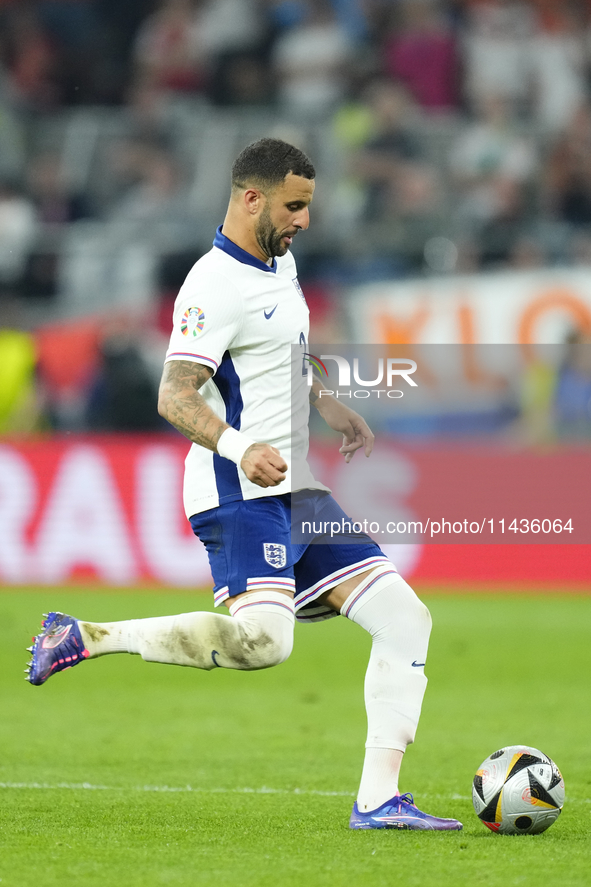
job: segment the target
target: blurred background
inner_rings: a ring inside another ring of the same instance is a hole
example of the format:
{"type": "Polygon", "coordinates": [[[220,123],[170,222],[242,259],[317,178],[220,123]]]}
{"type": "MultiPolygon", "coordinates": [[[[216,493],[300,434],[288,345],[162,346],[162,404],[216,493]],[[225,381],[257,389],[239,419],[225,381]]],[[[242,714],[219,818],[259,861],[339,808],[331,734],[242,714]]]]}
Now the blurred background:
{"type": "MultiPolygon", "coordinates": [[[[312,314],[311,343],[460,344],[466,356],[457,369],[484,424],[462,413],[411,422],[413,440],[437,462],[441,447],[496,445],[498,455],[527,450],[531,464],[552,454],[569,485],[578,483],[591,452],[591,0],[102,0],[0,0],[0,577],[6,582],[63,581],[82,576],[122,584],[142,580],[188,584],[209,581],[203,553],[187,534],[180,511],[180,481],[185,444],[156,414],[156,394],[176,294],[190,266],[209,248],[228,201],[230,163],[243,146],[264,135],[279,136],[307,150],[318,171],[311,230],[295,245],[300,279],[312,314]],[[512,344],[521,357],[518,381],[511,382],[481,360],[473,345],[512,344]],[[555,344],[551,360],[535,343],[555,344]]],[[[429,578],[527,579],[565,577],[556,554],[511,553],[509,561],[482,554],[461,575],[450,573],[451,557],[428,569],[413,545],[407,569],[429,578]]],[[[571,581],[590,583],[588,548],[570,545],[571,581]]],[[[392,496],[412,499],[417,470],[410,462],[397,472],[392,496]]],[[[401,428],[383,429],[396,445],[401,428]]],[[[486,461],[492,482],[498,467],[486,461]]]]}

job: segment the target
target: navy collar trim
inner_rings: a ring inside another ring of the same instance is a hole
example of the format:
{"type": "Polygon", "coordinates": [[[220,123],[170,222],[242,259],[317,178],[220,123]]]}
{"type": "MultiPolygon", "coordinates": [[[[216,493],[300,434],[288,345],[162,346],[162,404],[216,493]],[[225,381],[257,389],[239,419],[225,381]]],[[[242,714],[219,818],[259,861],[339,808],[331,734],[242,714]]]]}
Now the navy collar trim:
{"type": "Polygon", "coordinates": [[[268,265],[248,252],[241,248],[228,238],[222,232],[222,224],[216,229],[216,235],[213,242],[213,246],[222,250],[241,263],[246,264],[267,272],[276,273],[277,267],[277,262],[274,256],[272,266],[268,265]]]}

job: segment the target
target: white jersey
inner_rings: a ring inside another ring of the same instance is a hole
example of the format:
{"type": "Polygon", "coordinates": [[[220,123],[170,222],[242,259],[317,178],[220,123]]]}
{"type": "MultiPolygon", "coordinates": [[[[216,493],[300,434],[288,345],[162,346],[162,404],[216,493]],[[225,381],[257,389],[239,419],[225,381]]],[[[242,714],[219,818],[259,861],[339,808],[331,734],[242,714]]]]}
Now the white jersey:
{"type": "Polygon", "coordinates": [[[307,465],[309,404],[307,380],[292,360],[292,346],[300,348],[302,361],[308,349],[309,313],[297,276],[295,261],[289,252],[269,266],[239,247],[223,235],[219,227],[213,248],[195,264],[186,279],[175,302],[172,333],[166,361],[185,360],[207,365],[215,374],[199,391],[213,411],[230,425],[255,441],[268,443],[277,448],[288,465],[287,479],[277,487],[262,488],[249,481],[243,471],[232,462],[196,444],[192,445],[185,462],[184,504],[187,517],[232,501],[284,494],[299,489],[329,489],[314,479],[307,465]]]}

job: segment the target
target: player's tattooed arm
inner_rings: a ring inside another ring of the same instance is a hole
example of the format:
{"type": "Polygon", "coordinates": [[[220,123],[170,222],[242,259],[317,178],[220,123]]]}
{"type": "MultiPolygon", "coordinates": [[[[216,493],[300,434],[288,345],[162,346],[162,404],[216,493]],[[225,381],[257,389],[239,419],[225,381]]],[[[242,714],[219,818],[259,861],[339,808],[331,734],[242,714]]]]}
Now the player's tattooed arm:
{"type": "MultiPolygon", "coordinates": [[[[216,415],[198,391],[213,375],[212,370],[204,365],[189,361],[176,360],[165,363],[159,393],[158,410],[161,415],[191,441],[215,452],[221,436],[230,426],[216,415]]],[[[241,466],[249,480],[261,487],[275,486],[285,480],[287,465],[277,449],[268,444],[255,442],[246,451],[241,461],[241,466]]]]}
{"type": "Polygon", "coordinates": [[[198,391],[214,374],[209,367],[190,361],[176,360],[165,363],[159,393],[158,410],[161,415],[191,441],[215,452],[220,437],[229,426],[215,414],[198,391]]]}

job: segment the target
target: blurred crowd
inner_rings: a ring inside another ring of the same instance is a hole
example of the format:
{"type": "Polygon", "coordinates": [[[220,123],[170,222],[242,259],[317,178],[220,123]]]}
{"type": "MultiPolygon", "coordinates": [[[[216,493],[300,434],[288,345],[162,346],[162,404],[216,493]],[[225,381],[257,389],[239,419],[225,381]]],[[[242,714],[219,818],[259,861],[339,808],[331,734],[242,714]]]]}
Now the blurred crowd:
{"type": "MultiPolygon", "coordinates": [[[[64,230],[87,231],[83,223],[108,225],[114,245],[133,229],[145,238],[158,228],[159,260],[153,265],[136,248],[133,264],[157,282],[151,321],[155,335],[168,327],[170,302],[186,271],[210,239],[209,218],[202,234],[203,212],[196,199],[205,171],[197,181],[172,108],[184,106],[190,113],[218,112],[242,119],[261,113],[283,123],[288,137],[320,129],[325,150],[311,153],[329,187],[318,200],[318,250],[310,249],[298,259],[324,342],[339,324],[330,287],[372,278],[509,268],[536,268],[559,263],[591,265],[591,0],[19,0],[0,0],[0,308],[6,317],[25,301],[50,314],[65,284],[62,263],[64,230]],[[67,143],[37,136],[50,131],[53,121],[94,108],[85,127],[101,128],[100,108],[124,117],[126,130],[87,179],[72,172],[87,144],[74,134],[67,143]]],[[[77,381],[85,396],[76,400],[65,382],[42,415],[53,427],[119,427],[108,378],[143,366],[144,392],[154,383],[149,361],[124,323],[124,329],[92,331],[94,363],[77,381]]],[[[39,365],[48,367],[47,348],[39,365]]]]}
{"type": "Polygon", "coordinates": [[[589,0],[313,0],[104,0],[0,0],[2,65],[7,88],[21,105],[38,110],[69,104],[120,103],[132,101],[135,91],[198,93],[219,104],[237,105],[279,102],[287,111],[323,114],[331,111],[369,78],[380,75],[405,85],[420,107],[432,113],[468,105],[473,109],[492,94],[504,97],[517,113],[531,114],[545,129],[557,131],[567,123],[585,91],[589,62],[589,0]]]}
{"type": "MultiPolygon", "coordinates": [[[[1,237],[0,277],[14,277],[29,251],[36,225],[59,224],[86,218],[144,218],[151,213],[180,219],[190,217],[186,188],[192,171],[179,167],[169,116],[172,101],[183,99],[240,111],[267,109],[293,124],[330,124],[340,176],[326,215],[338,227],[337,239],[348,253],[347,235],[362,228],[360,252],[380,252],[395,270],[401,263],[413,272],[422,261],[435,272],[505,263],[517,267],[539,266],[558,257],[586,261],[591,255],[591,102],[591,1],[582,0],[126,0],[0,0],[0,223],[1,237]],[[135,144],[122,146],[109,177],[115,182],[110,205],[96,200],[96,188],[74,194],[61,157],[39,154],[27,143],[27,123],[55,115],[60,109],[87,106],[124,108],[135,123],[135,144]],[[437,242],[424,252],[429,236],[441,233],[443,219],[452,246],[437,242]],[[559,223],[573,227],[577,236],[566,244],[559,223]]],[[[29,286],[49,286],[50,267],[28,269],[29,286]]]]}

